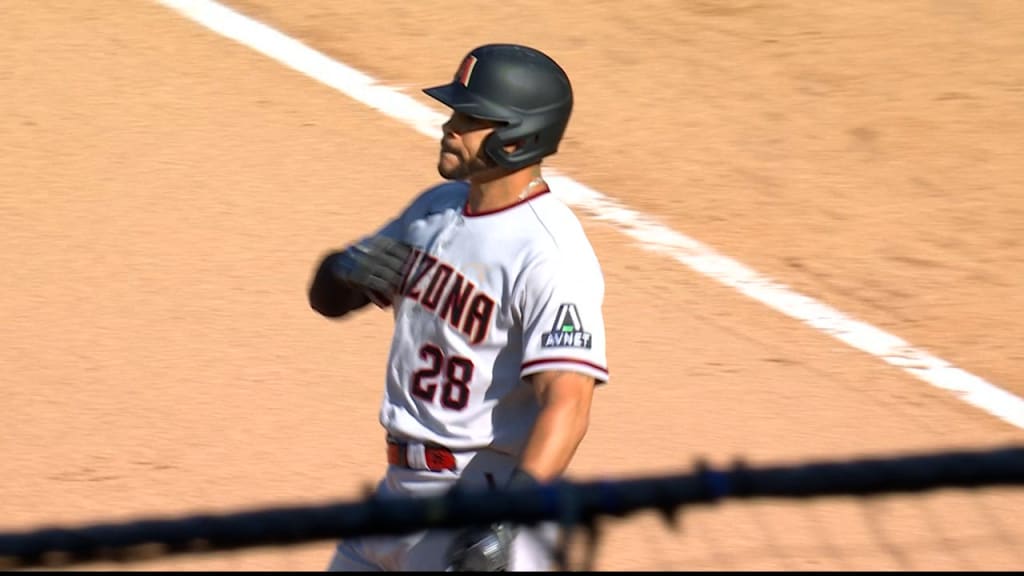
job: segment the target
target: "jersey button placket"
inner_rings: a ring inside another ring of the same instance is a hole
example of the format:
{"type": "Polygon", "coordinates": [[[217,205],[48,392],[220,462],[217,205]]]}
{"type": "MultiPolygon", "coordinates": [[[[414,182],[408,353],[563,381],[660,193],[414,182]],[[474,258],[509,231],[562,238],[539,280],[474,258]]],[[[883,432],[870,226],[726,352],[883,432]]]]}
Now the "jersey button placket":
{"type": "Polygon", "coordinates": [[[437,256],[440,256],[442,252],[446,250],[452,243],[457,232],[461,218],[461,215],[448,221],[439,233],[436,244],[437,256]]]}

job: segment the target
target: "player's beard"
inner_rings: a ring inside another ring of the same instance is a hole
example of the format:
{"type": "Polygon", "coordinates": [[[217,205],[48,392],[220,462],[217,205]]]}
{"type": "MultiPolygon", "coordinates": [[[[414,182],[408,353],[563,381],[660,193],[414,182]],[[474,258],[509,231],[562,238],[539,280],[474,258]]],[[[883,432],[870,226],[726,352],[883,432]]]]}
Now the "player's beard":
{"type": "Polygon", "coordinates": [[[462,180],[479,179],[488,180],[491,172],[497,172],[498,168],[495,162],[485,155],[483,151],[468,160],[453,152],[446,152],[442,149],[437,166],[439,175],[446,180],[462,180]]]}

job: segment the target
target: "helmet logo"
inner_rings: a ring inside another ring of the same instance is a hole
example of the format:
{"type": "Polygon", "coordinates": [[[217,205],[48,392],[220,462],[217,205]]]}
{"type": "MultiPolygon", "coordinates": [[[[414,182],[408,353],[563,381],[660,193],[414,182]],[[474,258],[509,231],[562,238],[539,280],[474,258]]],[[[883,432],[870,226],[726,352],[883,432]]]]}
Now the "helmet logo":
{"type": "Polygon", "coordinates": [[[459,83],[468,88],[468,86],[471,76],[478,60],[475,56],[469,54],[465,59],[459,69],[456,79],[459,83]]]}

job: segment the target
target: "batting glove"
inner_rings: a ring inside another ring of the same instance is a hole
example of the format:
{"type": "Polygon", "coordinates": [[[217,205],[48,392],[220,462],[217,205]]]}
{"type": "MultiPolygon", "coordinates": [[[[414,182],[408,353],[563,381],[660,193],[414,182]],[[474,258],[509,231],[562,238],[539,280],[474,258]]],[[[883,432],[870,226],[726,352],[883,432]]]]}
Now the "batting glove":
{"type": "MultiPolygon", "coordinates": [[[[499,572],[508,571],[511,555],[511,545],[518,532],[517,527],[507,522],[501,522],[482,527],[470,527],[459,533],[452,542],[447,553],[449,572],[499,572]]],[[[534,487],[540,484],[531,475],[520,469],[516,469],[505,488],[514,490],[534,487]]]]}
{"type": "Polygon", "coordinates": [[[374,236],[363,240],[338,254],[331,264],[331,271],[337,279],[386,296],[390,298],[398,292],[412,251],[410,246],[399,241],[382,236],[374,236]]]}

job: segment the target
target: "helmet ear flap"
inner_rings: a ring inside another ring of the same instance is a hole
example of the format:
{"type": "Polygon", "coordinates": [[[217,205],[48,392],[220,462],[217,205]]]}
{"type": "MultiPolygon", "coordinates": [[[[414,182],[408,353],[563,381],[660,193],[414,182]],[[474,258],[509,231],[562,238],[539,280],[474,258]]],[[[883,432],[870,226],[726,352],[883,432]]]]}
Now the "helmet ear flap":
{"type": "Polygon", "coordinates": [[[499,134],[499,130],[497,130],[488,136],[484,142],[483,147],[486,156],[496,164],[504,168],[512,170],[519,168],[517,158],[527,147],[522,145],[519,140],[511,138],[504,138],[499,134]],[[505,147],[513,144],[518,144],[515,149],[510,152],[505,147]]]}
{"type": "Polygon", "coordinates": [[[557,144],[565,127],[564,125],[546,126],[540,118],[526,118],[523,122],[498,128],[485,139],[483,146],[485,153],[499,165],[510,170],[515,170],[538,162],[557,151],[557,144]],[[516,149],[510,152],[504,148],[512,144],[517,144],[516,149]]]}

